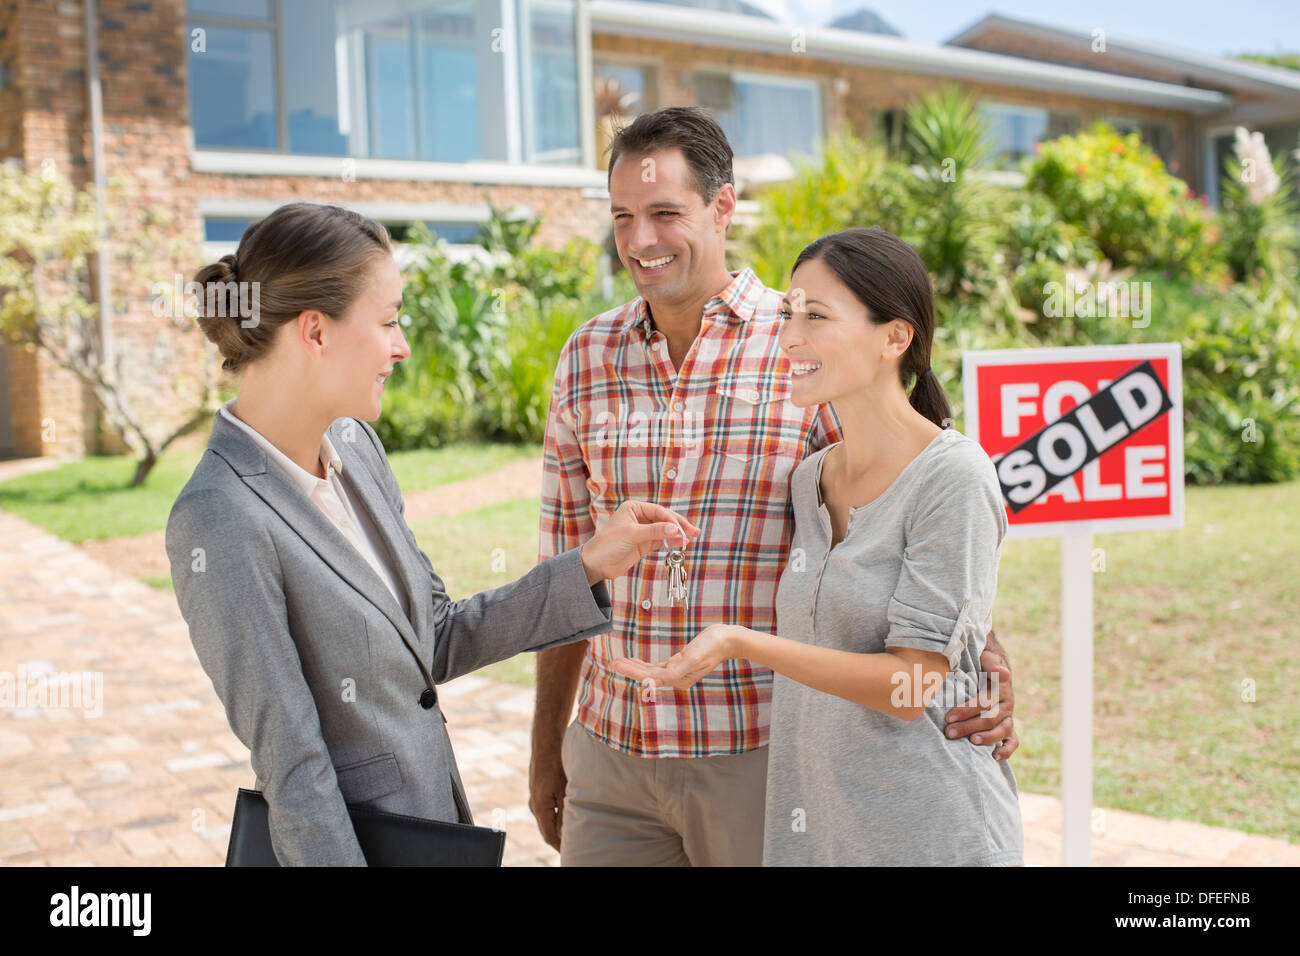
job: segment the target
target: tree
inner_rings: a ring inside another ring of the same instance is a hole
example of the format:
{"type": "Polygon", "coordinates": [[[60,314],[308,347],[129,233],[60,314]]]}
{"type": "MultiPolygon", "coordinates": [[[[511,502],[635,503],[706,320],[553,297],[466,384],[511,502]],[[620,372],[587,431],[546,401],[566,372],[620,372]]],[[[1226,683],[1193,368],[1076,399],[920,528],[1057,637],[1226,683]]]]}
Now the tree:
{"type": "MultiPolygon", "coordinates": [[[[98,323],[98,306],[93,299],[93,267],[98,240],[94,196],[90,187],[77,193],[47,163],[39,173],[28,173],[13,161],[0,164],[0,332],[11,345],[37,351],[73,374],[88,387],[109,423],[138,463],[130,486],[142,485],[159,458],[172,443],[212,417],[218,405],[215,368],[205,341],[203,370],[195,405],[176,427],[149,420],[135,407],[123,385],[142,372],[178,374],[174,363],[118,348],[107,361],[98,323]]],[[[169,235],[170,216],[159,209],[145,209],[132,224],[130,238],[115,241],[109,301],[128,303],[134,290],[150,287],[142,272],[178,274],[174,264],[181,261],[181,245],[169,235]]],[[[115,182],[108,186],[116,200],[109,208],[140,209],[128,184],[115,182]]],[[[196,327],[184,313],[169,319],[176,329],[191,333],[196,327]]]]}

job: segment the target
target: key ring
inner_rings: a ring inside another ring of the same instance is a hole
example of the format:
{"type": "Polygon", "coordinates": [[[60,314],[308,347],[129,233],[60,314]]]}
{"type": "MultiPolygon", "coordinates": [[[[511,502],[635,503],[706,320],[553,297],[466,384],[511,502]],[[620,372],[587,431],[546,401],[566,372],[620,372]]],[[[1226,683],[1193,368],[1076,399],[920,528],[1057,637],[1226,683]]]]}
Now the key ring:
{"type": "MultiPolygon", "coordinates": [[[[680,525],[675,525],[678,533],[682,538],[682,548],[676,550],[684,550],[684,546],[689,543],[688,537],[680,525]]],[[[669,544],[669,538],[664,538],[664,548],[668,550],[675,550],[673,545],[669,544]]]]}

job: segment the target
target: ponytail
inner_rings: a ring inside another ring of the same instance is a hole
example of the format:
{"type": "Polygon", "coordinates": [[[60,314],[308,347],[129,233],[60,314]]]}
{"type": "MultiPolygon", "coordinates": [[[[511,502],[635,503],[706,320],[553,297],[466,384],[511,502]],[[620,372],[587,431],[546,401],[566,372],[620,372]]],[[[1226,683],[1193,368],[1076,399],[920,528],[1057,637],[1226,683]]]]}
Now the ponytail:
{"type": "Polygon", "coordinates": [[[951,410],[945,393],[937,377],[931,368],[927,368],[918,377],[912,389],[909,399],[911,407],[941,428],[949,427],[952,421],[951,410]]]}

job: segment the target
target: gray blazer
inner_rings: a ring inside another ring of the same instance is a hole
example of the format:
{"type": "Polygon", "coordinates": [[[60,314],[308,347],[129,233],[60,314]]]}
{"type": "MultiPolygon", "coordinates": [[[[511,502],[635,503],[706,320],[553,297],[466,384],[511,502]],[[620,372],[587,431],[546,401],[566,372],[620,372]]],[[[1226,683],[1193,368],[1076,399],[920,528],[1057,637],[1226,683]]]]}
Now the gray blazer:
{"type": "Polygon", "coordinates": [[[589,587],[577,548],[543,562],[513,583],[453,602],[407,525],[400,489],[375,432],[364,421],[340,417],[327,431],[343,464],[341,480],[379,528],[411,601],[410,620],[368,563],[249,436],[218,413],[206,451],[170,512],[165,538],[175,592],[198,657],[223,704],[232,730],[249,749],[257,785],[268,802],[272,846],[281,865],[366,865],[344,803],[447,821],[473,822],[439,704],[425,681],[444,682],[514,655],[583,640],[611,629],[611,601],[604,581],[589,587]]]}

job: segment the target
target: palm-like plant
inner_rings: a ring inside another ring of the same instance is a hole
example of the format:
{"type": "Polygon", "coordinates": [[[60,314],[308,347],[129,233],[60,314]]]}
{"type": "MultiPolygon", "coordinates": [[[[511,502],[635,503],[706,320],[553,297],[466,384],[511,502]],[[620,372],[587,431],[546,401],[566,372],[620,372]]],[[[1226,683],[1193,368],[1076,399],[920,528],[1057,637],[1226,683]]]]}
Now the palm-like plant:
{"type": "Polygon", "coordinates": [[[994,227],[989,186],[973,173],[989,153],[989,132],[974,98],[953,87],[929,94],[908,109],[906,142],[916,175],[909,183],[914,216],[906,239],[919,251],[935,279],[937,294],[952,299],[975,297],[985,288],[994,249],[994,227]]]}

